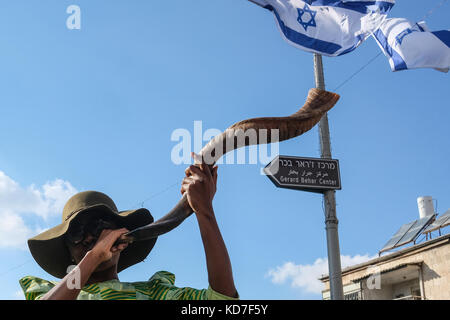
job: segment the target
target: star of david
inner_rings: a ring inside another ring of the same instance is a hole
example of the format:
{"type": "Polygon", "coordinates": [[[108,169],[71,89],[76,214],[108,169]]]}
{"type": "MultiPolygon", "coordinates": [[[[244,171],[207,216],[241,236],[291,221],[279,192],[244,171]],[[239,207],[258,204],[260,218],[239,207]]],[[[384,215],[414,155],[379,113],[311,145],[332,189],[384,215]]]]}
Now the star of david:
{"type": "Polygon", "coordinates": [[[403,31],[399,34],[397,35],[396,40],[397,44],[400,45],[401,45],[404,38],[406,36],[411,33],[416,32],[418,31],[413,29],[407,28],[409,29],[407,29],[403,31]]]}
{"type": "Polygon", "coordinates": [[[306,32],[309,26],[314,27],[316,27],[316,23],[315,18],[317,11],[312,11],[306,2],[305,5],[303,9],[299,8],[297,9],[298,13],[298,16],[297,21],[302,25],[306,32]]]}

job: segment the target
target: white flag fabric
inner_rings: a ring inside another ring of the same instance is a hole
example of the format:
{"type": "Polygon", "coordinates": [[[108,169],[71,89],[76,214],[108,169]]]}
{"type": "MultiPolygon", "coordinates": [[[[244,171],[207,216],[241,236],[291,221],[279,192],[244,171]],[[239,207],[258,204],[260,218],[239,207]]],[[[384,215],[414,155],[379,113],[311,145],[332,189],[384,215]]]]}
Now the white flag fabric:
{"type": "Polygon", "coordinates": [[[395,4],[395,0],[374,1],[370,0],[296,0],[249,0],[272,11],[283,38],[291,44],[303,50],[328,56],[338,56],[352,51],[357,47],[379,27],[382,21],[386,19],[386,15],[395,4]]]}
{"type": "Polygon", "coordinates": [[[402,18],[387,19],[381,24],[380,28],[375,31],[373,35],[375,39],[389,60],[392,71],[420,68],[434,68],[440,71],[448,72],[450,65],[450,30],[444,30],[432,32],[431,33],[424,22],[414,23],[402,18]]]}

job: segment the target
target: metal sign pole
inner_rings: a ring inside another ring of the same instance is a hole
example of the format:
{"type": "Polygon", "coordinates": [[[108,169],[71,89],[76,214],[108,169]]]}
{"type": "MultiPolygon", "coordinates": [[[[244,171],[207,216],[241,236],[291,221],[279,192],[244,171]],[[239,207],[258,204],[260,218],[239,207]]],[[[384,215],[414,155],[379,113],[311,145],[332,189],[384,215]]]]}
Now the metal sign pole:
{"type": "MultiPolygon", "coordinates": [[[[336,214],[335,190],[328,190],[323,192],[323,196],[325,211],[325,218],[327,243],[329,274],[330,292],[332,300],[343,300],[344,298],[342,280],[339,242],[338,229],[338,220],[336,214]]],[[[331,159],[331,149],[329,127],[327,114],[325,114],[319,122],[319,134],[321,150],[321,158],[331,159]]],[[[322,56],[318,54],[314,54],[314,67],[316,88],[325,90],[324,75],[323,71],[322,56]]]]}

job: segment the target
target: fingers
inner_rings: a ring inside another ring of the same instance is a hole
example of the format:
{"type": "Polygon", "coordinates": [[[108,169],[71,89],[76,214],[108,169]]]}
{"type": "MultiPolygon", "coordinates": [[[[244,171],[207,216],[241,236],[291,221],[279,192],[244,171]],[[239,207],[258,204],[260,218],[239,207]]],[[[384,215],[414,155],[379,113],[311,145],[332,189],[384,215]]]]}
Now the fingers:
{"type": "Polygon", "coordinates": [[[102,241],[103,242],[105,243],[105,246],[112,247],[115,242],[119,239],[121,235],[126,233],[130,231],[129,230],[125,228],[120,228],[122,229],[117,229],[113,230],[109,229],[104,229],[100,235],[98,242],[102,241]]]}
{"type": "Polygon", "coordinates": [[[203,160],[202,156],[199,155],[193,152],[191,152],[191,155],[194,160],[194,163],[198,163],[201,170],[207,178],[211,178],[211,170],[208,164],[206,164],[203,160]]]}
{"type": "Polygon", "coordinates": [[[115,253],[116,252],[120,252],[124,250],[128,245],[128,243],[122,243],[116,246],[114,246],[111,248],[111,252],[115,253]]]}
{"type": "Polygon", "coordinates": [[[191,171],[191,175],[190,177],[200,181],[205,181],[208,177],[202,169],[196,166],[192,165],[189,168],[190,173],[191,171]]]}
{"type": "MultiPolygon", "coordinates": [[[[201,177],[200,174],[196,173],[191,176],[187,177],[186,177],[182,180],[181,193],[184,194],[184,192],[188,191],[190,185],[192,185],[196,183],[197,182],[201,183],[206,180],[203,178],[205,177],[201,177]]],[[[198,167],[197,170],[199,170],[198,167]]]]}
{"type": "Polygon", "coordinates": [[[115,246],[114,245],[114,244],[121,236],[129,231],[129,230],[125,228],[120,228],[122,229],[112,230],[111,238],[112,240],[112,246],[110,250],[111,252],[116,253],[123,251],[128,245],[128,243],[121,243],[115,246]]]}
{"type": "MultiPolygon", "coordinates": [[[[210,180],[212,178],[211,176],[210,169],[208,168],[206,169],[209,174],[205,173],[202,169],[196,166],[192,165],[186,169],[187,175],[184,179],[194,179],[192,180],[201,182],[210,180]]],[[[189,181],[191,180],[187,180],[185,181],[189,181]]]]}
{"type": "Polygon", "coordinates": [[[192,165],[185,169],[186,177],[182,181],[182,186],[180,191],[183,195],[187,190],[189,185],[197,181],[202,182],[208,179],[212,179],[215,186],[217,182],[218,173],[217,175],[218,166],[213,166],[212,171],[208,165],[204,165],[203,169],[195,165],[192,165]]]}
{"type": "MultiPolygon", "coordinates": [[[[196,166],[192,165],[185,170],[186,174],[186,176],[182,181],[182,185],[186,184],[190,184],[196,182],[196,181],[201,182],[207,181],[213,178],[209,172],[209,176],[202,171],[203,170],[199,168],[196,166]]],[[[207,171],[210,172],[209,168],[207,168],[207,171]]]]}
{"type": "Polygon", "coordinates": [[[191,177],[194,173],[195,168],[198,168],[194,165],[191,165],[185,169],[186,178],[187,177],[191,177]]]}
{"type": "Polygon", "coordinates": [[[182,184],[181,190],[181,194],[184,194],[188,189],[189,185],[193,183],[195,181],[194,179],[190,177],[187,177],[183,179],[182,184]]]}
{"type": "Polygon", "coordinates": [[[193,174],[193,171],[196,172],[194,168],[200,168],[200,169],[205,175],[208,178],[212,176],[211,169],[209,165],[204,162],[201,156],[191,151],[191,155],[194,160],[194,165],[192,165],[185,170],[186,176],[189,176],[193,174]]]}
{"type": "MultiPolygon", "coordinates": [[[[203,183],[206,182],[206,186],[211,184],[217,185],[217,173],[218,167],[216,166],[212,168],[208,165],[201,161],[198,165],[192,165],[185,169],[186,177],[182,181],[182,185],[180,191],[183,196],[189,189],[189,187],[197,182],[203,183]]],[[[202,157],[192,152],[191,154],[194,159],[202,157]]]]}
{"type": "Polygon", "coordinates": [[[211,170],[209,166],[210,165],[208,165],[204,163],[203,163],[199,165],[201,166],[200,167],[202,171],[206,177],[207,179],[211,179],[212,177],[211,170]]]}
{"type": "Polygon", "coordinates": [[[189,167],[185,169],[185,173],[186,177],[188,177],[192,175],[192,172],[190,168],[192,166],[189,166],[189,167]]]}

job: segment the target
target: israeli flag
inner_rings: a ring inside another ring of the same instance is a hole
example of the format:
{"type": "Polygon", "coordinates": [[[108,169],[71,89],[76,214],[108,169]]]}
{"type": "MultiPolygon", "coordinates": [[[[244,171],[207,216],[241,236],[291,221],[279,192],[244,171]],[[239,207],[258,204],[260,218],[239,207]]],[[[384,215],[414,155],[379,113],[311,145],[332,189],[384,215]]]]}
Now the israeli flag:
{"type": "Polygon", "coordinates": [[[392,19],[386,19],[379,28],[374,32],[373,36],[389,60],[392,71],[420,68],[432,68],[444,72],[448,72],[450,65],[450,31],[446,30],[431,32],[427,27],[425,22],[414,23],[402,18],[394,18],[392,19]]]}
{"type": "Polygon", "coordinates": [[[304,0],[249,0],[273,12],[280,31],[284,39],[291,44],[303,50],[328,56],[339,56],[352,51],[357,47],[375,31],[386,18],[387,14],[395,3],[395,0],[372,1],[366,0],[304,0]]]}

